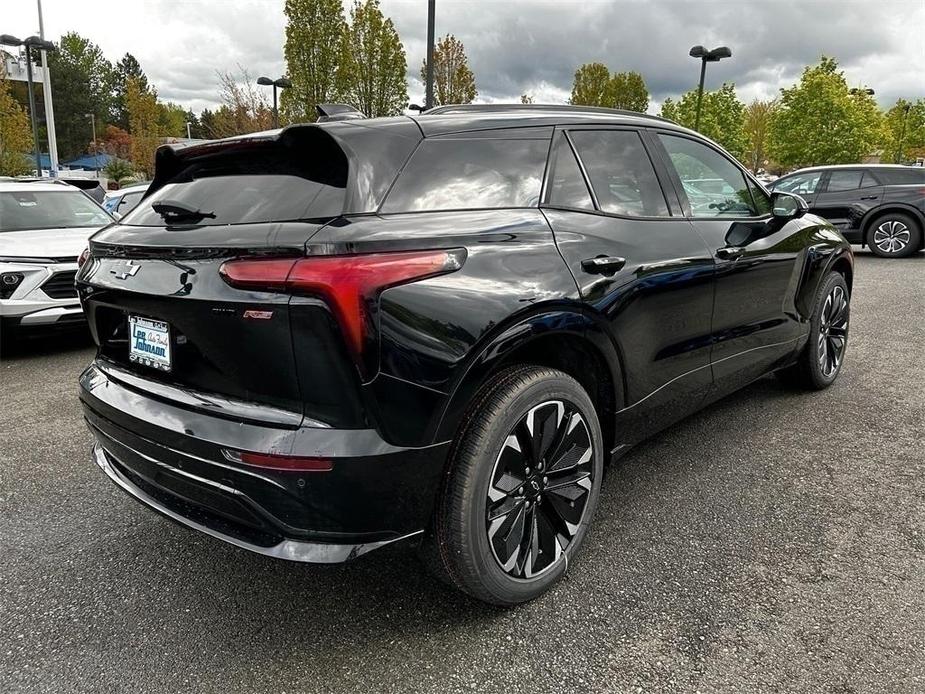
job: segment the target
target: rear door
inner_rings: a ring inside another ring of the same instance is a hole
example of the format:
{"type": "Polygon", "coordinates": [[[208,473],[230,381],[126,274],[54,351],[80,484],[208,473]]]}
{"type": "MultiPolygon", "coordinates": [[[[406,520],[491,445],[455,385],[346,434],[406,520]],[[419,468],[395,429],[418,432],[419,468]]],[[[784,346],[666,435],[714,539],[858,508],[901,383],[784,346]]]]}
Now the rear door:
{"type": "Polygon", "coordinates": [[[883,195],[883,186],[870,170],[850,168],[852,169],[833,169],[829,171],[812,207],[813,211],[826,219],[842,232],[849,232],[859,227],[860,221],[866,212],[879,203],[883,195]]]}
{"type": "Polygon", "coordinates": [[[666,196],[641,133],[633,128],[595,128],[560,130],[556,135],[543,207],[559,247],[578,284],[582,299],[606,320],[624,362],[628,410],[621,414],[621,427],[629,438],[642,437],[697,408],[711,383],[709,329],[713,298],[713,260],[702,240],[683,216],[674,192],[666,196]]]}

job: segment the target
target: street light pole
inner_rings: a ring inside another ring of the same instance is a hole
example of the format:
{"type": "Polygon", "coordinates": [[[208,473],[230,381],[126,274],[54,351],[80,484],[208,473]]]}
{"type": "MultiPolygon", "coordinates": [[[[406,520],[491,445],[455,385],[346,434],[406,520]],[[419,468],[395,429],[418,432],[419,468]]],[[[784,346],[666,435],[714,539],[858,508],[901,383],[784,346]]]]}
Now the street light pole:
{"type": "Polygon", "coordinates": [[[30,116],[34,141],[34,152],[36,167],[36,176],[42,178],[42,171],[40,155],[40,142],[39,142],[33,79],[32,60],[30,46],[26,43],[25,50],[27,69],[28,95],[30,111],[30,116]]]}
{"type": "MultiPolygon", "coordinates": [[[[53,101],[50,74],[47,57],[47,50],[43,49],[41,53],[43,76],[43,96],[45,105],[46,127],[49,146],[50,166],[50,177],[57,178],[59,168],[53,101]]],[[[39,36],[41,40],[45,41],[42,5],[42,0],[37,0],[39,27],[39,36]]]]}
{"type": "Polygon", "coordinates": [[[89,113],[84,116],[90,119],[93,135],[92,139],[96,164],[96,177],[99,178],[99,158],[96,134],[95,123],[95,114],[89,113]]]}
{"type": "Polygon", "coordinates": [[[718,47],[708,51],[700,44],[691,48],[689,52],[690,56],[701,60],[701,67],[695,118],[695,130],[699,130],[701,109],[705,77],[706,62],[717,62],[724,58],[732,57],[731,50],[724,46],[718,47]]]}
{"type": "Polygon", "coordinates": [[[185,126],[186,124],[187,138],[188,140],[192,139],[191,136],[191,132],[190,127],[191,129],[191,123],[186,121],[185,126]]]}
{"type": "Polygon", "coordinates": [[[277,102],[277,88],[288,88],[292,86],[292,81],[285,77],[282,77],[275,80],[261,75],[257,80],[257,84],[263,86],[273,86],[273,125],[274,129],[278,128],[279,124],[277,102]]]}
{"type": "Polygon", "coordinates": [[[434,68],[433,64],[434,58],[435,8],[435,0],[428,0],[427,44],[426,69],[425,102],[425,108],[430,109],[434,107],[434,68]]]}

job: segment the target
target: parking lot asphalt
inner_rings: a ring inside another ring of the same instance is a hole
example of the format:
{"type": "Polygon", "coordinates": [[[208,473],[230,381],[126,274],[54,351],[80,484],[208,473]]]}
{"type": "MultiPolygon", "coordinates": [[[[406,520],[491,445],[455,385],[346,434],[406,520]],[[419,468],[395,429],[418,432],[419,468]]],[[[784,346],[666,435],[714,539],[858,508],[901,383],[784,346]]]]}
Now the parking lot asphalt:
{"type": "Polygon", "coordinates": [[[609,469],[595,523],[581,557],[552,592],[531,603],[506,612],[475,603],[428,577],[409,553],[375,554],[343,567],[312,567],[262,558],[180,527],[143,508],[114,487],[88,458],[90,441],[76,398],[76,377],[93,355],[88,342],[71,337],[25,343],[0,365],[0,692],[482,692],[683,691],[922,692],[925,683],[925,255],[891,262],[858,252],[847,362],[837,385],[821,393],[795,394],[768,377],[662,433],[609,469]]]}

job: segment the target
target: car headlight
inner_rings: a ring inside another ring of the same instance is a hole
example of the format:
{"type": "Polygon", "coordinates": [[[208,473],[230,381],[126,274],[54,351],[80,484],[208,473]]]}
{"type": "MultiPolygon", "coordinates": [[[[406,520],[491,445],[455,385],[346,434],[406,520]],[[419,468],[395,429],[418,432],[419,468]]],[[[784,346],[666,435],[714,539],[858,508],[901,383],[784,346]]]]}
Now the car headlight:
{"type": "Polygon", "coordinates": [[[5,272],[0,275],[0,299],[7,299],[11,297],[13,293],[23,280],[24,276],[22,273],[16,272],[5,272]]]}

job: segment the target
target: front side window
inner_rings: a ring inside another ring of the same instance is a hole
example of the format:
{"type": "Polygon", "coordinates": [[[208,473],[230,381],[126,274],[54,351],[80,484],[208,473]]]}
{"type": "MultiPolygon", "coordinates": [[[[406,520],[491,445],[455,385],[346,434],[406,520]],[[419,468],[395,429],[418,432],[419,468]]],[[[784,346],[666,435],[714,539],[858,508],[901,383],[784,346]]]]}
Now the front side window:
{"type": "Polygon", "coordinates": [[[477,137],[432,138],[424,140],[406,165],[382,206],[382,213],[447,210],[536,207],[539,202],[540,191],[549,147],[549,139],[508,139],[487,137],[482,133],[477,137]]]}
{"type": "Polygon", "coordinates": [[[574,154],[569,144],[565,133],[560,133],[556,144],[555,163],[550,182],[549,204],[556,206],[593,210],[594,206],[588,189],[574,154]]]}
{"type": "Polygon", "coordinates": [[[774,184],[774,190],[802,195],[811,194],[815,192],[820,180],[822,172],[817,171],[798,175],[785,179],[774,184]]]}
{"type": "Polygon", "coordinates": [[[580,130],[569,133],[589,177],[601,211],[628,216],[663,217],[669,216],[666,200],[659,184],[651,161],[637,132],[628,130],[580,130]]]}
{"type": "Polygon", "coordinates": [[[827,189],[828,192],[836,192],[854,190],[860,187],[863,172],[855,170],[837,170],[830,173],[827,189]]]}
{"type": "Polygon", "coordinates": [[[660,138],[680,179],[688,199],[693,217],[752,217],[761,215],[753,202],[744,173],[727,158],[708,146],[687,138],[661,134],[660,138]]]}
{"type": "Polygon", "coordinates": [[[80,191],[67,189],[59,191],[18,191],[0,192],[0,233],[26,230],[101,227],[113,221],[105,211],[80,191]]]}

